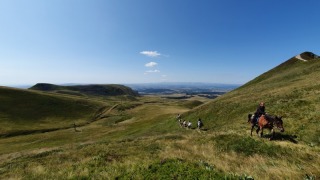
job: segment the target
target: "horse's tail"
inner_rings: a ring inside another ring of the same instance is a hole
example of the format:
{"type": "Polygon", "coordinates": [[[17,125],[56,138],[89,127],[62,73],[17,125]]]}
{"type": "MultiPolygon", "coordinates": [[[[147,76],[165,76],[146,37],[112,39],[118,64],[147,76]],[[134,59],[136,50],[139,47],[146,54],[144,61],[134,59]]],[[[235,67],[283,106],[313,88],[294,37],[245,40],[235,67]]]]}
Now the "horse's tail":
{"type": "Polygon", "coordinates": [[[248,114],[248,122],[252,122],[251,121],[253,115],[252,114],[248,114]]]}

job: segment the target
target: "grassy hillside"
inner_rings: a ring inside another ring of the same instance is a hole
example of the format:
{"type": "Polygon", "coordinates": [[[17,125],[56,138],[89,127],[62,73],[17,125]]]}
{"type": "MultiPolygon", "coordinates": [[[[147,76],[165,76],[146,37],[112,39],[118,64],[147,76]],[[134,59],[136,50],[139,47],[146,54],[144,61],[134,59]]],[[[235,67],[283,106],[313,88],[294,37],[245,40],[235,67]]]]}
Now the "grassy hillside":
{"type": "Polygon", "coordinates": [[[320,59],[311,59],[307,61],[303,61],[293,58],[256,78],[239,88],[218,98],[210,103],[204,105],[186,114],[189,119],[195,119],[200,116],[205,119],[211,128],[221,131],[221,129],[231,129],[240,132],[247,128],[246,119],[248,113],[253,113],[257,107],[258,103],[262,101],[266,103],[266,109],[267,113],[276,115],[283,116],[286,133],[283,133],[288,136],[297,137],[296,140],[302,143],[320,145],[320,96],[320,83],[318,79],[320,76],[320,59]]]}
{"type": "Polygon", "coordinates": [[[116,179],[253,179],[298,179],[319,177],[320,172],[317,167],[320,161],[319,148],[307,146],[286,141],[270,141],[256,137],[251,137],[246,133],[238,133],[235,129],[213,128],[205,118],[204,121],[207,130],[186,129],[179,126],[175,118],[177,114],[187,112],[190,108],[184,106],[185,100],[170,100],[152,96],[139,97],[138,102],[127,100],[123,102],[113,99],[117,104],[102,114],[107,115],[97,121],[79,128],[79,132],[67,129],[41,134],[36,134],[0,139],[0,179],[116,179]]]}
{"type": "Polygon", "coordinates": [[[0,87],[0,132],[1,136],[4,136],[31,132],[37,130],[47,130],[66,127],[71,127],[72,123],[82,124],[90,120],[94,114],[102,106],[102,103],[94,102],[88,100],[65,96],[61,96],[36,92],[32,91],[9,88],[4,87],[0,87]]]}
{"type": "MultiPolygon", "coordinates": [[[[316,179],[320,177],[319,113],[320,85],[317,80],[320,75],[320,59],[311,59],[304,61],[293,58],[265,73],[241,87],[214,100],[198,97],[194,97],[188,100],[166,99],[155,96],[147,96],[132,98],[125,96],[110,97],[107,101],[103,98],[93,100],[102,103],[110,104],[109,108],[100,108],[93,116],[98,120],[79,128],[79,131],[67,129],[40,134],[33,134],[0,139],[0,179],[7,179],[254,179],[316,179]],[[247,121],[247,114],[253,112],[260,101],[266,102],[266,109],[268,113],[283,116],[285,131],[273,141],[255,136],[250,137],[250,127],[247,121]],[[176,117],[178,113],[182,114],[182,118],[193,123],[193,128],[189,129],[179,126],[176,117]],[[204,121],[204,128],[200,130],[196,129],[196,122],[199,117],[204,121]]],[[[88,101],[87,97],[79,97],[78,100],[88,101]]],[[[24,93],[35,93],[28,91],[24,93]]]]}
{"type": "Polygon", "coordinates": [[[314,179],[320,176],[319,166],[320,162],[319,154],[320,150],[320,81],[318,80],[320,76],[320,60],[318,57],[304,61],[292,58],[249,82],[241,87],[218,98],[209,103],[205,104],[190,111],[184,114],[187,119],[195,121],[199,117],[203,119],[209,130],[212,134],[205,138],[214,142],[215,148],[220,149],[221,153],[220,157],[228,158],[229,165],[221,168],[238,172],[246,172],[257,177],[269,179],[281,179],[285,178],[294,179],[314,179]],[[280,116],[283,116],[285,132],[281,134],[277,132],[277,140],[273,142],[268,142],[267,138],[250,137],[250,126],[247,122],[247,113],[254,113],[257,106],[260,101],[266,102],[266,109],[267,113],[280,116]],[[234,163],[245,166],[249,169],[235,167],[234,163]],[[268,176],[264,176],[258,171],[268,173],[268,176]],[[242,160],[242,156],[250,156],[242,160]],[[280,157],[282,160],[275,160],[280,157]],[[266,170],[273,169],[272,172],[266,170]]]}
{"type": "Polygon", "coordinates": [[[90,96],[115,96],[124,95],[137,96],[138,94],[130,88],[126,86],[113,84],[107,85],[86,85],[66,86],[60,86],[51,84],[43,83],[38,83],[29,89],[34,90],[52,92],[81,96],[89,95],[90,96]]]}

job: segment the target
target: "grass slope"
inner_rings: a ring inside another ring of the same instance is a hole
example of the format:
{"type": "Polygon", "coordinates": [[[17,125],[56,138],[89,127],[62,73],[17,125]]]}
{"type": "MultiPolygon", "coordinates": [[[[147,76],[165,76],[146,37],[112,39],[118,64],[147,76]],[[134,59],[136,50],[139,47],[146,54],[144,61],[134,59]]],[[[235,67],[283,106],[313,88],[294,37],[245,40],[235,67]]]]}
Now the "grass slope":
{"type": "Polygon", "coordinates": [[[287,61],[247,83],[243,86],[216,99],[211,102],[196,108],[184,114],[187,119],[194,120],[201,117],[209,129],[214,132],[211,138],[215,145],[214,149],[218,148],[223,153],[219,156],[227,156],[228,160],[230,164],[234,163],[242,166],[246,166],[252,169],[238,168],[233,165],[223,166],[221,168],[227,170],[232,170],[236,172],[248,172],[252,175],[265,179],[283,178],[296,179],[306,178],[307,179],[313,179],[320,176],[319,166],[320,162],[319,152],[320,140],[320,84],[318,80],[320,76],[320,59],[311,59],[307,61],[302,61],[295,58],[292,58],[287,61]],[[247,114],[254,112],[259,102],[266,101],[266,113],[283,116],[285,131],[283,134],[277,133],[277,141],[269,142],[265,139],[256,140],[256,137],[250,137],[250,128],[247,122],[247,114]],[[270,173],[266,176],[264,176],[258,172],[270,173]],[[265,169],[274,169],[272,173],[265,169]],[[274,161],[279,158],[283,161],[274,161]],[[257,167],[254,161],[259,162],[257,167]],[[232,154],[236,154],[237,159],[232,159],[236,157],[232,154]],[[249,156],[242,160],[242,157],[249,156]]]}
{"type": "Polygon", "coordinates": [[[283,116],[286,133],[283,133],[289,137],[297,137],[296,140],[302,143],[316,145],[320,144],[320,94],[320,83],[318,79],[320,76],[320,59],[313,59],[306,62],[293,58],[256,78],[239,88],[222,96],[211,102],[189,112],[185,115],[190,119],[194,119],[201,117],[206,120],[208,125],[213,129],[221,131],[231,129],[235,131],[240,132],[247,127],[246,120],[248,113],[253,113],[260,101],[266,102],[266,109],[267,113],[276,115],[283,116]]]}
{"type": "Polygon", "coordinates": [[[320,149],[317,137],[319,126],[318,115],[320,86],[316,80],[319,76],[320,60],[301,61],[296,59],[292,59],[270,71],[263,74],[247,84],[208,103],[208,99],[202,99],[198,97],[189,101],[150,96],[138,97],[134,99],[123,97],[111,97],[107,102],[113,105],[108,109],[101,109],[98,114],[99,120],[82,127],[76,132],[72,129],[67,129],[41,134],[35,134],[6,138],[0,138],[0,179],[7,179],[176,179],[316,179],[320,177],[320,149]],[[274,141],[249,135],[250,131],[247,122],[247,113],[253,112],[260,101],[265,101],[267,105],[267,111],[272,114],[283,115],[286,131],[274,141]],[[182,118],[191,121],[194,128],[198,117],[202,118],[205,130],[186,129],[179,126],[175,117],[178,113],[182,114],[182,118]]]}
{"type": "Polygon", "coordinates": [[[91,119],[98,108],[102,106],[102,103],[93,102],[85,99],[41,93],[32,91],[9,88],[4,87],[0,87],[0,134],[3,136],[12,135],[22,133],[20,134],[31,132],[37,130],[47,130],[66,127],[71,127],[72,123],[82,124],[91,119]]]}

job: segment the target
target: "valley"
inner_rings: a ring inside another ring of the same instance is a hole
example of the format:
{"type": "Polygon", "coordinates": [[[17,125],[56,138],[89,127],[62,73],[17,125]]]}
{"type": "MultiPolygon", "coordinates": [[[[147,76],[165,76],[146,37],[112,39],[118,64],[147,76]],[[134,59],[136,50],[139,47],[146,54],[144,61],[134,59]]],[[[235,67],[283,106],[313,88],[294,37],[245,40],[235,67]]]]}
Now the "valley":
{"type": "MultiPolygon", "coordinates": [[[[0,166],[0,179],[7,179],[316,179],[320,177],[320,120],[320,98],[320,85],[317,80],[320,75],[320,58],[311,58],[306,61],[302,61],[293,57],[242,86],[213,99],[194,94],[185,98],[178,98],[187,94],[173,94],[167,95],[155,94],[139,96],[126,95],[108,96],[86,95],[82,96],[72,93],[65,94],[35,90],[21,90],[4,87],[0,88],[1,111],[0,166]],[[285,133],[276,132],[276,139],[269,142],[270,133],[266,130],[262,139],[256,135],[250,136],[250,126],[247,121],[247,114],[253,112],[260,101],[265,101],[267,113],[283,116],[285,133]],[[182,119],[192,122],[192,129],[181,127],[176,118],[177,114],[182,114],[182,119]],[[195,128],[198,118],[202,119],[204,126],[201,130],[195,128]],[[28,130],[40,130],[28,133],[20,133],[28,130]],[[41,130],[57,128],[51,131],[40,132],[41,130]]],[[[303,54],[299,57],[304,57],[309,54],[303,54]]]]}

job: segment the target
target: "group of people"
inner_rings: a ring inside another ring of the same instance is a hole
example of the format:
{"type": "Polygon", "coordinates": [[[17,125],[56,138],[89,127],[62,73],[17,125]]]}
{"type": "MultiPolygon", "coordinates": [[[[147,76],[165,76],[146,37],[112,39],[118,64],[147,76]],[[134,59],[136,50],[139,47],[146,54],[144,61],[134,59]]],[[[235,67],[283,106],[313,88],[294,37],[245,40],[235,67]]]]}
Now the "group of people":
{"type": "MultiPolygon", "coordinates": [[[[257,123],[258,123],[258,120],[260,116],[265,115],[266,115],[265,109],[265,105],[264,102],[260,102],[260,103],[257,108],[255,114],[254,112],[254,116],[251,118],[254,118],[254,122],[257,123]]],[[[181,127],[192,128],[192,122],[184,120],[182,118],[181,114],[178,114],[176,118],[178,120],[179,124],[181,127]]],[[[197,122],[197,128],[200,129],[203,127],[203,123],[201,119],[199,118],[197,122]]]]}
{"type": "MultiPolygon", "coordinates": [[[[178,113],[177,117],[177,121],[178,119],[179,124],[181,127],[185,127],[191,129],[192,127],[192,123],[189,121],[183,120],[180,113],[179,115],[178,113]]],[[[200,129],[201,129],[202,126],[203,128],[203,123],[201,119],[199,118],[197,122],[197,128],[200,129]]]]}

